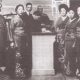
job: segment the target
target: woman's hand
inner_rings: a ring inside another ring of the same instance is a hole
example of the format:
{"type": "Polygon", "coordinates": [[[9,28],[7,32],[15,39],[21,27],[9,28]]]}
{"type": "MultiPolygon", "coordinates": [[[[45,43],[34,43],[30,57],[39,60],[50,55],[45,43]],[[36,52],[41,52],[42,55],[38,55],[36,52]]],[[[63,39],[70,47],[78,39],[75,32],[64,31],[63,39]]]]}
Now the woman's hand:
{"type": "Polygon", "coordinates": [[[14,46],[14,42],[11,42],[10,45],[11,48],[15,47],[14,46]]]}
{"type": "Polygon", "coordinates": [[[17,59],[18,58],[22,58],[20,53],[18,51],[16,54],[17,59]]]}

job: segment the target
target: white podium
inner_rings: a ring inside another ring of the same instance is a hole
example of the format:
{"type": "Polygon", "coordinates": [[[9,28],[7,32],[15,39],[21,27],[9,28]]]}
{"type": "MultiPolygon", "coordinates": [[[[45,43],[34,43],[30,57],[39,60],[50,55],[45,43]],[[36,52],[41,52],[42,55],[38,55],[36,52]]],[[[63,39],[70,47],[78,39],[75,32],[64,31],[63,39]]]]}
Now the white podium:
{"type": "Polygon", "coordinates": [[[54,65],[54,51],[53,48],[54,50],[53,46],[55,39],[55,35],[51,33],[34,33],[32,36],[32,75],[54,75],[55,74],[54,65]]]}

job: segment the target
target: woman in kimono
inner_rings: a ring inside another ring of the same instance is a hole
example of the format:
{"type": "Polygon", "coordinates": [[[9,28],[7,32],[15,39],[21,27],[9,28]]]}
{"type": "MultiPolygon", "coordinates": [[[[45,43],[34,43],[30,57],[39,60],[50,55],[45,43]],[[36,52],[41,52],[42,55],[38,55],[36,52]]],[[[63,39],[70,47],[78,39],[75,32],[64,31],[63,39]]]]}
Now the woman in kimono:
{"type": "Polygon", "coordinates": [[[57,20],[56,20],[54,24],[55,30],[57,34],[56,33],[57,41],[58,45],[56,50],[57,50],[55,53],[56,58],[57,57],[55,61],[57,61],[55,65],[55,68],[56,72],[62,72],[62,64],[63,60],[64,52],[64,40],[63,35],[64,37],[65,26],[68,20],[67,14],[68,8],[66,4],[61,4],[59,7],[59,11],[60,15],[57,20]],[[59,66],[60,64],[61,66],[61,67],[59,66]]]}
{"type": "MultiPolygon", "coordinates": [[[[5,18],[0,14],[0,72],[5,71],[3,70],[4,69],[6,68],[6,48],[7,48],[7,27],[6,27],[6,21],[5,21],[5,18]]],[[[1,9],[1,6],[0,6],[0,9],[1,9]]],[[[1,5],[1,4],[0,4],[1,5]]]]}
{"type": "Polygon", "coordinates": [[[76,18],[74,17],[75,15],[75,11],[71,8],[70,7],[68,14],[69,19],[65,27],[66,27],[65,30],[65,49],[66,53],[65,58],[65,71],[67,75],[71,76],[75,76],[76,74],[76,59],[75,55],[76,57],[75,52],[75,23],[76,25],[75,21],[76,23],[76,18]]]}
{"type": "Polygon", "coordinates": [[[80,5],[78,5],[77,10],[78,19],[77,19],[75,27],[76,27],[75,30],[76,42],[75,46],[76,50],[76,54],[77,62],[77,67],[78,71],[77,75],[80,79],[80,5]]]}
{"type": "Polygon", "coordinates": [[[65,27],[65,26],[68,20],[67,14],[68,8],[66,4],[62,4],[60,5],[59,6],[59,11],[60,15],[57,20],[56,20],[54,25],[56,30],[56,32],[58,32],[66,28],[65,27]]]}
{"type": "Polygon", "coordinates": [[[19,68],[21,64],[23,59],[25,58],[23,56],[26,52],[25,53],[26,49],[26,39],[24,31],[24,25],[23,21],[21,17],[22,17],[22,13],[24,12],[24,8],[23,5],[20,4],[16,6],[15,10],[17,14],[17,15],[14,16],[11,21],[10,29],[10,33],[11,39],[10,37],[11,42],[10,46],[14,48],[15,50],[14,56],[12,53],[13,56],[12,57],[14,57],[13,61],[12,58],[10,58],[13,62],[12,63],[10,62],[10,68],[12,70],[8,70],[10,71],[10,75],[13,77],[18,76],[16,75],[18,72],[21,71],[20,73],[23,71],[19,68]],[[19,62],[19,63],[15,61],[19,58],[21,59],[19,62]],[[15,73],[15,68],[16,70],[16,74],[15,73]]]}

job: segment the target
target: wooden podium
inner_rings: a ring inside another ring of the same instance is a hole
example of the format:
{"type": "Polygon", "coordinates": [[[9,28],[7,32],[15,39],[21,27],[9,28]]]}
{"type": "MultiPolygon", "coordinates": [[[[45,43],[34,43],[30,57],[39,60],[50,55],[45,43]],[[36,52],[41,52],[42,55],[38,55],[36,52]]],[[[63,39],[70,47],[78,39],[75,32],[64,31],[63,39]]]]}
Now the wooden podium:
{"type": "Polygon", "coordinates": [[[53,46],[55,39],[55,35],[52,33],[33,33],[32,36],[32,75],[54,75],[55,74],[54,65],[54,50],[53,46]]]}

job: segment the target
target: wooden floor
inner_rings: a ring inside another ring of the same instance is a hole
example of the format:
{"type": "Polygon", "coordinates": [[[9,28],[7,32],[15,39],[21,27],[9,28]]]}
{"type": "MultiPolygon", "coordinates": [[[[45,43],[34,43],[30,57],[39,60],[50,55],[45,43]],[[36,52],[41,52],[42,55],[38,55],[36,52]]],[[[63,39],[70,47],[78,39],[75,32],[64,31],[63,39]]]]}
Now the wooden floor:
{"type": "Polygon", "coordinates": [[[61,74],[56,74],[58,75],[50,76],[33,76],[28,79],[10,79],[9,76],[5,75],[0,75],[0,80],[80,80],[80,79],[79,79],[75,77],[70,77],[64,76],[61,74]]]}

